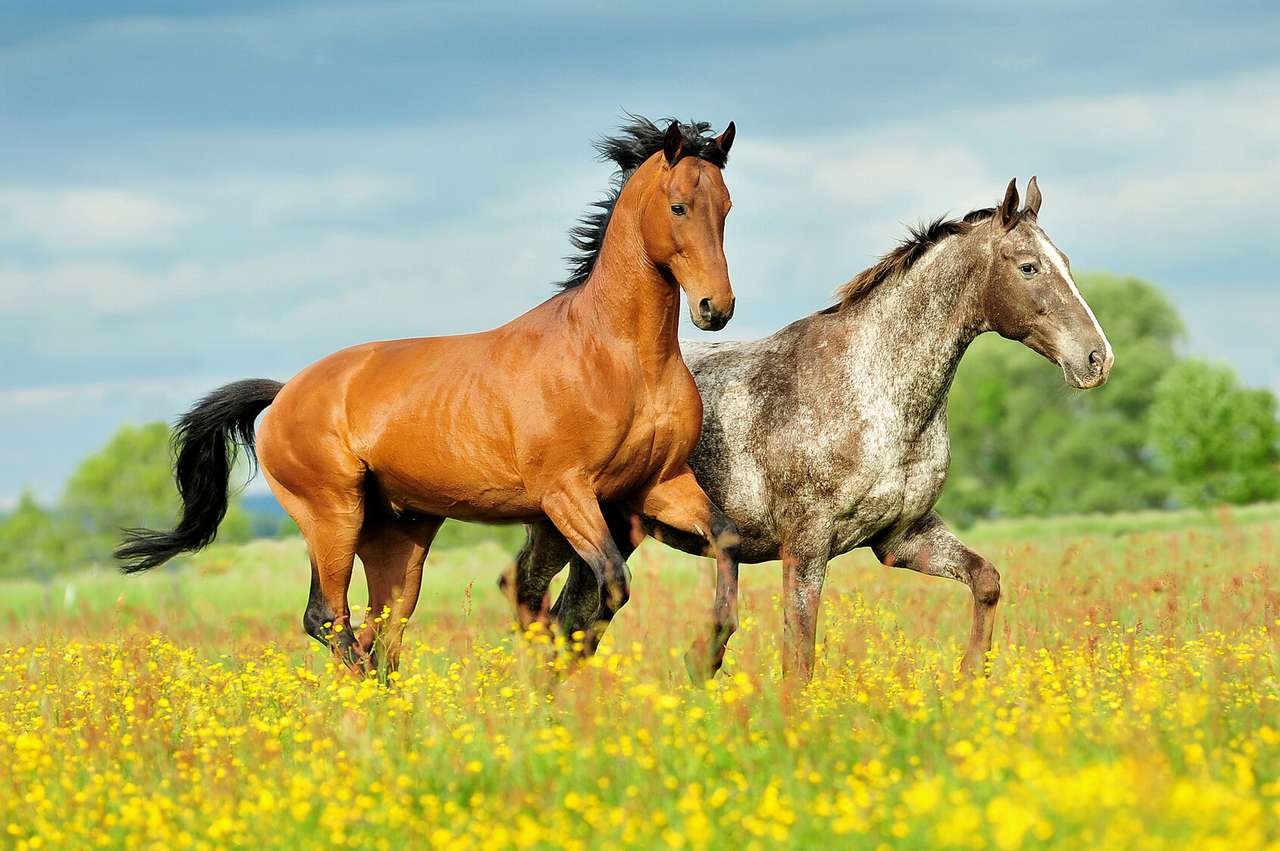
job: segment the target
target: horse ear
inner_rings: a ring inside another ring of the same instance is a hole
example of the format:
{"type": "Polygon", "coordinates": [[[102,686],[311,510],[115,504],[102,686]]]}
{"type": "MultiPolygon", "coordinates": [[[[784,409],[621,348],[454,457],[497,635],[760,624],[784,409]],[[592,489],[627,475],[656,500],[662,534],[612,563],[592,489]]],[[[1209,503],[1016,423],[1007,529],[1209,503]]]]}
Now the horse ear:
{"type": "Polygon", "coordinates": [[[679,157],[680,152],[683,145],[683,135],[678,121],[672,120],[668,127],[664,136],[664,156],[669,166],[673,166],[679,157]]]}
{"type": "Polygon", "coordinates": [[[736,127],[734,122],[730,121],[728,125],[721,135],[716,138],[716,142],[722,153],[727,157],[734,140],[736,133],[736,127]]]}
{"type": "Polygon", "coordinates": [[[1016,178],[1012,178],[1009,183],[1003,200],[998,209],[998,217],[1000,225],[1007,230],[1011,228],[1016,221],[1019,207],[1019,196],[1016,184],[1016,178]]]}
{"type": "Polygon", "coordinates": [[[1026,208],[1029,212],[1032,218],[1037,218],[1042,201],[1042,196],[1038,186],[1036,177],[1034,175],[1028,183],[1026,193],[1026,208]]]}

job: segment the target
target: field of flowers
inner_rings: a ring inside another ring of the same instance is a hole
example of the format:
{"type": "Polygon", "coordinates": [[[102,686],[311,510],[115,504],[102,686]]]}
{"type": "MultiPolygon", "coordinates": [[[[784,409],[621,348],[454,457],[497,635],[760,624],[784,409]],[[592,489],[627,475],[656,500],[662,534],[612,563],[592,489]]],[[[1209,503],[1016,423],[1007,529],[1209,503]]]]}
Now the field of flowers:
{"type": "Polygon", "coordinates": [[[647,544],[634,560],[634,594],[593,664],[560,683],[547,670],[547,636],[513,634],[494,581],[509,559],[494,547],[436,555],[395,687],[335,677],[323,651],[299,631],[308,582],[300,542],[269,542],[212,550],[179,569],[124,579],[101,571],[50,584],[0,583],[0,844],[8,847],[309,848],[953,848],[1280,849],[1280,509],[1266,508],[1228,514],[1143,517],[985,528],[967,537],[1001,567],[1004,589],[989,680],[968,684],[954,674],[969,624],[969,592],[957,584],[884,568],[859,554],[834,563],[824,604],[817,677],[810,688],[785,700],[778,683],[778,565],[744,567],[743,622],[722,675],[705,688],[686,685],[680,656],[710,607],[709,564],[647,544]]]}

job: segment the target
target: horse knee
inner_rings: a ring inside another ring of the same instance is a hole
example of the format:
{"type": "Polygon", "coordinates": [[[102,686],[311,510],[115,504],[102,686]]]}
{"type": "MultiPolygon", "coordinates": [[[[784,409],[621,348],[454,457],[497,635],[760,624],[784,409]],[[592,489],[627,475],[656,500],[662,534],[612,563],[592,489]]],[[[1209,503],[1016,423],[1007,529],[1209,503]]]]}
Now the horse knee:
{"type": "Polygon", "coordinates": [[[1000,576],[994,565],[982,559],[971,572],[971,585],[975,601],[982,606],[994,606],[999,602],[1001,595],[1000,576]]]}

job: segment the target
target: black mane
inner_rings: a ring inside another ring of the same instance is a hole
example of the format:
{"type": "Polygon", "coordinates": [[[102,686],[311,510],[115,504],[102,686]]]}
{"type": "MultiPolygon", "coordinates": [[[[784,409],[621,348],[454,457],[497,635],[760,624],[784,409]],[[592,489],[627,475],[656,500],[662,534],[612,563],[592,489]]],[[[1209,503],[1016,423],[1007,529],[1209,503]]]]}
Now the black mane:
{"type": "MultiPolygon", "coordinates": [[[[613,208],[626,181],[652,155],[662,150],[666,127],[660,128],[653,122],[641,116],[629,114],[630,123],[620,128],[617,135],[600,139],[594,145],[601,161],[612,161],[617,167],[606,197],[592,204],[590,209],[569,232],[571,244],[578,252],[565,258],[569,265],[569,277],[556,285],[562,290],[572,289],[585,283],[593,268],[602,246],[613,208]]],[[[711,125],[705,122],[680,123],[675,119],[666,119],[665,124],[678,123],[683,139],[680,157],[694,156],[721,168],[726,165],[727,156],[711,134],[711,125]]]]}
{"type": "MultiPolygon", "coordinates": [[[[874,265],[864,270],[836,291],[837,304],[828,310],[838,310],[853,303],[890,278],[904,274],[936,244],[951,236],[969,232],[980,223],[990,220],[996,213],[995,208],[974,209],[959,219],[938,218],[930,222],[924,222],[908,228],[908,235],[893,249],[880,258],[874,265]]],[[[1019,212],[1019,217],[1027,215],[1026,209],[1019,212]]]]}

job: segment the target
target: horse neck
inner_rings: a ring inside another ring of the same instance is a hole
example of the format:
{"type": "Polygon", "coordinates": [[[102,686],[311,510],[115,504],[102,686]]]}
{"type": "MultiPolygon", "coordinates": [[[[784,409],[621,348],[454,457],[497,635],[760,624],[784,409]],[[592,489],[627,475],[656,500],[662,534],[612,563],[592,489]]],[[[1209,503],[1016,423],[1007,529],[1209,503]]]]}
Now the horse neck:
{"type": "Polygon", "coordinates": [[[600,254],[590,275],[580,291],[581,304],[600,332],[627,342],[637,350],[643,362],[661,362],[679,353],[678,341],[680,290],[657,266],[646,252],[640,226],[640,211],[643,207],[643,186],[634,185],[639,172],[623,188],[609,222],[600,254]]]}
{"type": "Polygon", "coordinates": [[[883,282],[850,308],[842,311],[853,341],[846,363],[848,381],[865,388],[869,379],[901,411],[904,419],[923,428],[945,411],[946,398],[959,363],[972,340],[984,329],[980,299],[983,284],[990,273],[992,257],[981,228],[951,237],[930,251],[902,276],[883,282]]]}

